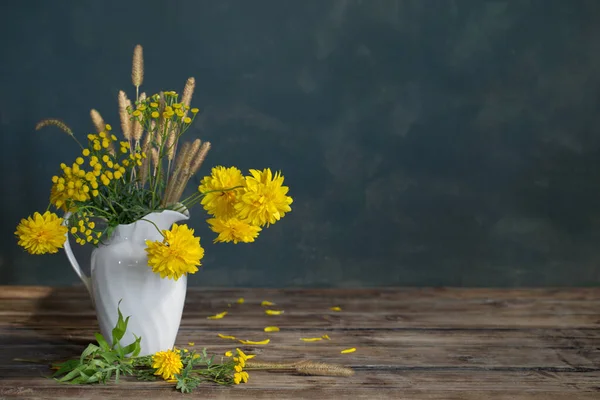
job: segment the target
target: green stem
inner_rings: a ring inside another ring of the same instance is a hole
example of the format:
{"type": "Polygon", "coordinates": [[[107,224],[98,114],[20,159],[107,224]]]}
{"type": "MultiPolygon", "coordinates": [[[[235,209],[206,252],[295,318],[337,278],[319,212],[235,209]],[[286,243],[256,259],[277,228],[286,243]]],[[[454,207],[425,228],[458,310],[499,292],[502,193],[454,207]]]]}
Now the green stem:
{"type": "Polygon", "coordinates": [[[150,223],[156,228],[163,238],[165,237],[159,227],[153,222],[149,220],[142,218],[141,217],[140,221],[145,221],[150,223]]]}

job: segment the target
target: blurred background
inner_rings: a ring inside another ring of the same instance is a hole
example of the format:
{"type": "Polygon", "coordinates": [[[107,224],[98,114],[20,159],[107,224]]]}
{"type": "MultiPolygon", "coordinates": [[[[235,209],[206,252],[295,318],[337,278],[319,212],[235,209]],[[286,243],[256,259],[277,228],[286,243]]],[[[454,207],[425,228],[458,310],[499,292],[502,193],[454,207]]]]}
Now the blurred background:
{"type": "MultiPolygon", "coordinates": [[[[47,207],[52,175],[58,173],[60,162],[72,162],[78,147],[58,129],[33,130],[42,118],[62,118],[81,138],[94,130],[88,112],[95,107],[107,122],[118,128],[117,93],[122,89],[135,98],[130,76],[133,47],[139,43],[144,47],[145,69],[144,91],[182,90],[188,76],[197,79],[193,106],[202,109],[187,137],[210,141],[214,147],[188,193],[214,165],[281,169],[294,201],[291,212],[251,244],[215,244],[202,207],[192,209],[191,225],[201,236],[206,253],[201,270],[190,278],[190,285],[214,286],[349,287],[388,286],[588,286],[600,283],[600,25],[600,2],[595,0],[427,0],[320,0],[118,1],[5,1],[0,12],[0,111],[2,191],[0,211],[0,284],[72,285],[78,282],[63,252],[50,256],[30,256],[17,246],[14,231],[20,219],[47,207]]],[[[83,264],[91,249],[81,250],[83,264]]]]}

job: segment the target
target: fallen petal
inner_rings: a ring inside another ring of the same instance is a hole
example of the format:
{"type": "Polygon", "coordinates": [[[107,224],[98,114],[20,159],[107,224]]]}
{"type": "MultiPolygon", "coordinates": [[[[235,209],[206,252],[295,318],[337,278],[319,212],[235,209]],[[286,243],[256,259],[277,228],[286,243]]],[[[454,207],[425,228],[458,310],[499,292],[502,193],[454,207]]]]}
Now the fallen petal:
{"type": "Polygon", "coordinates": [[[275,303],[268,301],[262,301],[261,304],[261,306],[271,306],[275,305],[275,303]]]}
{"type": "Polygon", "coordinates": [[[335,307],[330,307],[331,312],[332,311],[336,311],[337,312],[341,311],[341,308],[338,306],[333,306],[335,307]]]}
{"type": "Polygon", "coordinates": [[[223,339],[227,339],[236,340],[236,337],[228,335],[224,335],[219,333],[218,336],[219,337],[223,339]]]}
{"type": "Polygon", "coordinates": [[[241,343],[247,345],[265,345],[269,343],[270,341],[270,339],[266,339],[262,341],[240,340],[238,341],[241,343]]]}
{"type": "Polygon", "coordinates": [[[312,338],[300,338],[300,340],[307,342],[311,342],[323,340],[323,338],[321,337],[316,337],[312,338]]]}
{"type": "Polygon", "coordinates": [[[207,317],[207,319],[222,319],[226,314],[227,316],[227,311],[225,311],[218,314],[211,316],[207,317]]]}
{"type": "Polygon", "coordinates": [[[356,348],[347,348],[349,349],[345,349],[341,351],[342,354],[351,353],[356,351],[356,348]]]}
{"type": "Polygon", "coordinates": [[[239,304],[243,304],[245,301],[246,300],[242,297],[241,297],[235,302],[239,304]]]}
{"type": "Polygon", "coordinates": [[[322,337],[322,338],[327,340],[331,340],[329,336],[326,334],[325,333],[322,337]]]}
{"type": "Polygon", "coordinates": [[[280,328],[276,326],[268,326],[264,328],[265,333],[266,332],[279,332],[280,330],[280,328]]]}
{"type": "Polygon", "coordinates": [[[265,313],[268,315],[280,315],[284,313],[284,311],[282,310],[265,310],[265,313]]]}

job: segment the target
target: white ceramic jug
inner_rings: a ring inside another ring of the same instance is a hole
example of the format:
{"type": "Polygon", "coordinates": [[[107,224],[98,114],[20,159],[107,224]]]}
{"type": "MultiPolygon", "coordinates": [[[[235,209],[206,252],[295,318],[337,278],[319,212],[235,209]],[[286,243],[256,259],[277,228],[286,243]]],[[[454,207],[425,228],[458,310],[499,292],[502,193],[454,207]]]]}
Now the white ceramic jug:
{"type": "MultiPolygon", "coordinates": [[[[85,275],[75,257],[70,246],[68,235],[64,246],[65,252],[73,268],[91,295],[96,312],[101,334],[112,344],[112,331],[118,319],[117,307],[119,306],[124,318],[130,316],[126,333],[119,343],[124,347],[135,340],[134,334],[142,339],[140,357],[173,348],[179,328],[187,289],[187,276],[183,275],[176,281],[166,278],[162,279],[147,265],[146,240],[163,240],[162,236],[154,225],[147,221],[139,220],[133,223],[117,226],[108,240],[92,251],[91,259],[91,278],[85,275]]],[[[189,219],[189,213],[186,208],[183,213],[167,210],[148,214],[143,219],[151,221],[161,230],[170,229],[173,223],[189,219]]],[[[64,219],[66,225],[71,214],[67,212],[64,219]]]]}

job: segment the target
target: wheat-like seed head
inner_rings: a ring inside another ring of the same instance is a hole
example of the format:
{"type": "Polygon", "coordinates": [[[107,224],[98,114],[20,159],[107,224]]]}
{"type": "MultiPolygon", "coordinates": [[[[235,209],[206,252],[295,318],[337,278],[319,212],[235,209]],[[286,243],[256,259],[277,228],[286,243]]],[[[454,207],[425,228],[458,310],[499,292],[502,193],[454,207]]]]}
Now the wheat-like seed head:
{"type": "Polygon", "coordinates": [[[195,77],[191,77],[186,81],[186,85],[184,87],[182,98],[182,103],[184,106],[184,114],[183,119],[187,116],[188,111],[186,108],[190,106],[192,97],[195,89],[195,77]]]}
{"type": "Polygon", "coordinates": [[[55,126],[62,130],[64,132],[71,136],[75,136],[74,135],[71,129],[62,121],[58,119],[46,119],[39,121],[36,125],[35,130],[39,130],[44,127],[49,126],[55,126]]]}
{"type": "Polygon", "coordinates": [[[143,50],[142,46],[138,44],[134,49],[134,52],[132,66],[132,82],[135,87],[138,88],[142,85],[144,76],[144,69],[143,50]]]}
{"type": "Polygon", "coordinates": [[[194,175],[200,168],[206,157],[209,150],[210,150],[211,146],[210,142],[205,142],[203,144],[195,158],[193,163],[190,168],[191,174],[192,175],[194,175]]]}
{"type": "Polygon", "coordinates": [[[90,116],[95,127],[98,133],[99,133],[105,130],[106,125],[102,117],[98,111],[94,109],[91,109],[90,114],[90,116]]]}
{"type": "Polygon", "coordinates": [[[124,91],[120,90],[118,96],[119,114],[121,122],[121,127],[123,135],[126,140],[131,140],[131,123],[129,114],[127,110],[130,103],[124,91]]]}
{"type": "Polygon", "coordinates": [[[151,151],[151,155],[153,166],[153,176],[156,176],[157,168],[158,170],[159,158],[159,154],[157,149],[156,148],[152,148],[151,151]]]}
{"type": "Polygon", "coordinates": [[[308,360],[296,364],[295,368],[296,372],[306,375],[340,376],[346,377],[351,376],[355,373],[352,369],[336,364],[331,364],[319,362],[312,361],[308,360]]]}

